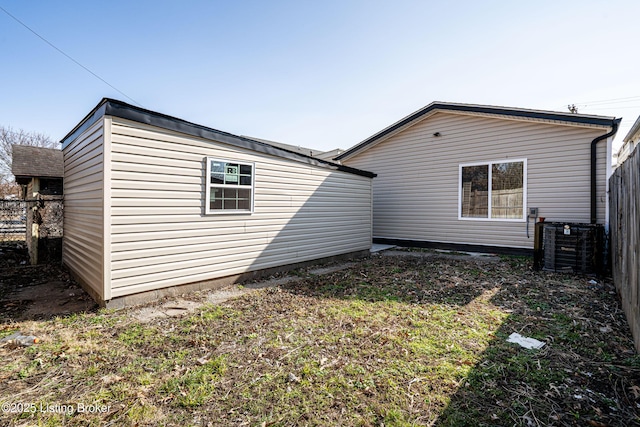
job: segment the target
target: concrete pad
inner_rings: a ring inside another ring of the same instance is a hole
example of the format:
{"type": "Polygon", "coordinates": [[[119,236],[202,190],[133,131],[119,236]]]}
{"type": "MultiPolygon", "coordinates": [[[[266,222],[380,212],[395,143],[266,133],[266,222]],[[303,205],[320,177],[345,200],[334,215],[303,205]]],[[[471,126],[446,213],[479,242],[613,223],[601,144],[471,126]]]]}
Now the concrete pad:
{"type": "Polygon", "coordinates": [[[438,258],[466,260],[473,260],[491,262],[496,262],[501,259],[497,256],[492,254],[469,252],[454,252],[443,250],[436,250],[428,252],[400,251],[402,250],[388,250],[381,253],[384,256],[398,256],[418,258],[438,258]]]}
{"type": "Polygon", "coordinates": [[[310,270],[310,273],[316,275],[321,275],[328,274],[349,268],[355,264],[353,263],[345,263],[343,264],[342,264],[326,267],[310,270]]]}
{"type": "MultiPolygon", "coordinates": [[[[130,312],[132,317],[143,323],[149,322],[159,318],[179,317],[192,312],[206,303],[221,304],[232,299],[237,298],[260,289],[281,286],[302,279],[297,276],[284,276],[247,284],[243,287],[237,286],[232,286],[217,290],[213,290],[207,291],[204,297],[196,301],[169,297],[169,300],[159,305],[154,305],[132,309],[130,312]]],[[[319,275],[328,274],[349,268],[356,263],[349,262],[315,269],[309,271],[310,274],[319,275]]]]}
{"type": "Polygon", "coordinates": [[[230,289],[211,292],[207,295],[207,299],[206,299],[208,303],[219,304],[232,299],[237,298],[252,291],[249,289],[242,289],[236,288],[234,289],[230,289]]]}
{"type": "Polygon", "coordinates": [[[202,303],[193,301],[181,300],[177,300],[175,301],[167,302],[160,307],[168,317],[177,317],[193,311],[198,307],[202,305],[202,303]]]}
{"type": "Polygon", "coordinates": [[[375,253],[383,251],[397,247],[394,245],[392,245],[375,243],[371,245],[370,251],[371,253],[375,253]]]}
{"type": "Polygon", "coordinates": [[[262,281],[251,283],[246,284],[244,288],[251,289],[260,289],[284,285],[294,281],[299,280],[299,277],[293,276],[283,276],[285,277],[280,277],[262,281]]]}
{"type": "Polygon", "coordinates": [[[202,305],[202,302],[177,299],[166,302],[160,306],[143,307],[132,311],[132,316],[141,322],[145,323],[158,318],[173,317],[179,317],[192,312],[202,305]]]}

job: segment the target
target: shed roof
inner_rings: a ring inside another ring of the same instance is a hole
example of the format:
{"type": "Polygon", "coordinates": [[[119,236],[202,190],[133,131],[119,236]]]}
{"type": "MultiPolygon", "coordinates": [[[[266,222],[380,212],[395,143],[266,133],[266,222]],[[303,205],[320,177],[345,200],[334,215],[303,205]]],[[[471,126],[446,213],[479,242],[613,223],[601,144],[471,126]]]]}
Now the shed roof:
{"type": "Polygon", "coordinates": [[[230,145],[319,167],[336,170],[372,178],[377,175],[373,173],[312,157],[296,151],[273,145],[257,139],[240,136],[200,125],[167,115],[131,105],[121,101],[108,98],[103,98],[100,102],[72,131],[63,138],[61,142],[63,149],[103,116],[113,116],[201,138],[230,145]]]}
{"type": "Polygon", "coordinates": [[[39,177],[62,178],[64,174],[63,155],[62,151],[58,149],[45,148],[25,145],[12,145],[12,172],[16,178],[35,177],[39,177]]]}
{"type": "Polygon", "coordinates": [[[540,110],[472,104],[449,103],[436,101],[409,115],[352,147],[334,159],[341,160],[352,156],[387,138],[399,130],[403,129],[437,111],[452,112],[509,118],[539,121],[543,122],[584,126],[592,126],[606,128],[611,127],[613,122],[622,120],[614,117],[590,115],[540,110]]]}

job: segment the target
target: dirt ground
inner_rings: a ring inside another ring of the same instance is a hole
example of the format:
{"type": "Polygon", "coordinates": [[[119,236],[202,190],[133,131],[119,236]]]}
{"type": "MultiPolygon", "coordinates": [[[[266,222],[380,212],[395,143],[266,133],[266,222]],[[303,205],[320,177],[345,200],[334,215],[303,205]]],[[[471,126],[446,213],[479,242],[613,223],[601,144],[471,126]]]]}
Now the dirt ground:
{"type": "Polygon", "coordinates": [[[59,265],[29,266],[23,248],[2,249],[0,256],[0,333],[7,335],[17,330],[41,337],[42,342],[27,349],[0,346],[0,358],[9,362],[0,367],[0,404],[14,403],[17,395],[22,401],[43,403],[96,402],[110,408],[103,414],[0,414],[1,425],[28,425],[24,421],[53,425],[378,425],[395,426],[422,425],[445,427],[472,426],[640,426],[640,358],[634,350],[629,329],[611,280],[533,271],[530,259],[517,257],[485,257],[427,251],[389,251],[358,262],[303,269],[262,282],[217,291],[197,292],[118,311],[100,310],[59,265]],[[545,342],[540,350],[527,350],[506,340],[514,332],[545,342]]]}
{"type": "Polygon", "coordinates": [[[98,307],[88,294],[70,277],[68,272],[56,264],[31,266],[26,249],[22,244],[0,246],[0,308],[0,322],[4,323],[12,321],[33,320],[45,319],[57,316],[94,310],[98,307]]]}
{"type": "MultiPolygon", "coordinates": [[[[0,245],[0,321],[4,323],[13,321],[40,320],[77,313],[96,311],[99,307],[91,297],[73,279],[65,268],[58,264],[30,265],[26,247],[21,244],[0,245]]],[[[205,303],[221,303],[227,300],[241,296],[255,289],[285,285],[297,278],[282,274],[267,280],[248,284],[242,287],[234,286],[220,290],[209,292],[207,297],[193,302],[193,296],[186,298],[171,298],[135,308],[131,315],[140,321],[145,322],[158,318],[173,317],[189,313],[205,303]]],[[[318,275],[327,274],[353,265],[347,262],[338,266],[311,268],[311,272],[318,275]]]]}

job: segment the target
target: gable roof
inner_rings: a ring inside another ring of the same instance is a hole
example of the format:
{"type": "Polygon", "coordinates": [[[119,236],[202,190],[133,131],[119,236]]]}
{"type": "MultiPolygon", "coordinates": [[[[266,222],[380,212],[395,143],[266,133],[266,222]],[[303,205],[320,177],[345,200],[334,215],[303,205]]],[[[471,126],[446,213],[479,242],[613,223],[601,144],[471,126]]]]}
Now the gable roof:
{"type": "Polygon", "coordinates": [[[45,148],[32,146],[20,145],[12,145],[12,172],[16,178],[39,177],[62,178],[64,174],[63,155],[62,151],[58,149],[45,148]]]}
{"type": "Polygon", "coordinates": [[[99,104],[70,132],[62,139],[61,144],[63,149],[90,127],[104,116],[113,116],[193,136],[242,148],[323,168],[335,170],[372,178],[377,174],[315,158],[308,155],[255,139],[236,135],[193,123],[174,117],[128,104],[124,102],[104,97],[99,104]]]}
{"type": "Polygon", "coordinates": [[[347,150],[334,160],[342,160],[350,157],[369,148],[394,134],[398,131],[407,127],[431,114],[439,111],[448,112],[468,113],[485,115],[506,118],[524,119],[545,122],[562,123],[574,125],[593,126],[606,128],[611,127],[615,120],[619,123],[620,119],[612,117],[548,111],[483,105],[438,102],[433,102],[398,121],[347,150]]]}
{"type": "Polygon", "coordinates": [[[626,143],[633,140],[639,136],[640,132],[640,115],[636,120],[627,134],[622,141],[626,143]]]}

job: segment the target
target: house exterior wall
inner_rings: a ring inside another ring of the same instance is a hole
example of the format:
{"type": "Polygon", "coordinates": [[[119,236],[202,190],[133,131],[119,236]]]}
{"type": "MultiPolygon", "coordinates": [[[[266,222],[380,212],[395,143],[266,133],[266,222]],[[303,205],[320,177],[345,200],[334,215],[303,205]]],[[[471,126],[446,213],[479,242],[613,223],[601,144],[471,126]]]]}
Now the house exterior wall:
{"type": "MultiPolygon", "coordinates": [[[[298,162],[251,151],[113,117],[111,129],[110,174],[110,235],[104,237],[110,250],[106,260],[110,275],[111,297],[116,297],[173,286],[202,281],[368,249],[371,243],[371,178],[304,164],[298,162]],[[205,214],[205,157],[255,163],[254,214],[205,214]]],[[[72,180],[68,190],[74,189],[72,180]]]]}
{"type": "MultiPolygon", "coordinates": [[[[39,184],[39,178],[35,177],[29,180],[26,191],[25,199],[28,200],[34,199],[34,188],[38,188],[39,184]]],[[[35,190],[36,193],[38,191],[36,190],[35,190]]]]}
{"type": "Polygon", "coordinates": [[[103,200],[104,180],[104,120],[100,120],[87,130],[78,138],[63,148],[64,164],[64,231],[62,260],[95,297],[105,298],[103,277],[104,271],[104,204],[103,200]]]}
{"type": "MultiPolygon", "coordinates": [[[[459,178],[459,168],[461,164],[501,161],[511,159],[527,159],[527,181],[525,210],[530,207],[539,207],[539,215],[549,221],[590,222],[590,143],[594,138],[607,132],[604,128],[573,126],[459,113],[437,112],[364,151],[344,160],[345,165],[372,171],[378,175],[373,182],[374,203],[373,238],[402,239],[434,242],[511,247],[533,249],[533,225],[529,224],[530,238],[526,236],[526,222],[458,219],[459,178]]],[[[606,200],[606,160],[607,140],[597,145],[597,217],[599,223],[604,223],[606,200]]]]}
{"type": "Polygon", "coordinates": [[[617,159],[616,166],[620,166],[634,151],[636,147],[640,144],[640,116],[635,121],[626,135],[623,140],[623,144],[618,150],[616,154],[617,159]]]}
{"type": "Polygon", "coordinates": [[[619,150],[617,154],[617,159],[616,166],[620,165],[632,154],[640,139],[639,137],[636,141],[632,140],[626,141],[619,150]]]}

